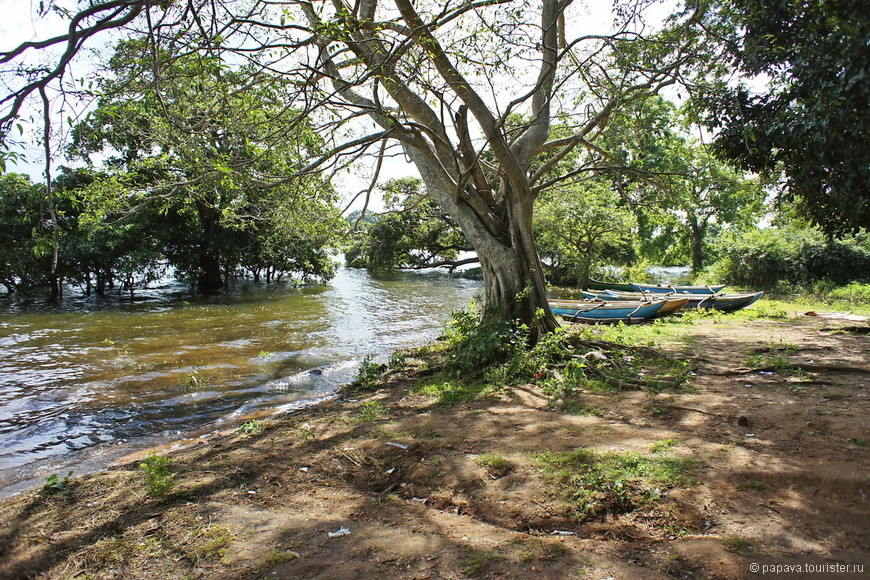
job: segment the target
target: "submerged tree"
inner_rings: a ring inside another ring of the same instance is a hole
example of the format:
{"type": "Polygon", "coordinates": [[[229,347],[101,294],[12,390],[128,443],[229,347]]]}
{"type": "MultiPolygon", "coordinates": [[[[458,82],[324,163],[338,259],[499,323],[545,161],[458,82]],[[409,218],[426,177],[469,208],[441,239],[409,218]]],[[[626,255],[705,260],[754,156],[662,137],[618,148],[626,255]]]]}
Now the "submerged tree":
{"type": "Polygon", "coordinates": [[[307,158],[320,154],[321,140],[288,104],[291,99],[285,78],[263,72],[254,76],[248,69],[230,70],[208,51],[193,50],[185,54],[146,54],[149,45],[141,39],[120,42],[98,87],[101,93],[97,108],[74,129],[70,152],[77,157],[106,156],[106,163],[114,172],[110,184],[95,183],[81,192],[89,212],[104,218],[109,207],[115,216],[133,212],[158,214],[163,222],[157,233],[160,251],[176,270],[190,276],[201,290],[214,291],[241,265],[257,276],[293,272],[304,277],[329,277],[334,269],[329,254],[339,220],[333,206],[334,192],[327,180],[310,173],[279,182],[266,182],[271,175],[293,175],[307,158]]]}
{"type": "MultiPolygon", "coordinates": [[[[234,70],[243,62],[251,81],[264,72],[283,75],[297,92],[287,105],[297,107],[330,139],[330,152],[308,165],[308,170],[342,167],[356,157],[374,152],[389,153],[394,144],[416,165],[430,197],[457,223],[479,257],[483,272],[486,311],[491,315],[521,320],[533,328],[532,338],[557,326],[547,304],[546,286],[532,230],[533,205],[543,191],[606,164],[607,153],[595,144],[613,111],[679,80],[700,42],[693,29],[700,14],[691,13],[646,36],[642,11],[649,2],[618,2],[616,27],[582,32],[570,0],[500,1],[359,0],[355,2],[190,2],[179,4],[108,0],[74,16],[70,33],[48,42],[23,45],[5,55],[9,62],[31,50],[66,42],[68,47],[55,69],[36,71],[35,80],[18,87],[4,102],[11,107],[0,122],[6,131],[21,100],[58,75],[77,49],[101,28],[134,23],[131,33],[144,36],[144,54],[181,55],[203,50],[234,70]],[[555,176],[551,173],[565,157],[580,152],[577,165],[555,176]],[[570,131],[553,136],[554,119],[570,131]],[[507,123],[518,114],[526,121],[520,124],[507,123]]],[[[275,185],[291,177],[269,174],[262,179],[275,185]]],[[[155,83],[163,78],[161,66],[154,65],[155,83]]]]}

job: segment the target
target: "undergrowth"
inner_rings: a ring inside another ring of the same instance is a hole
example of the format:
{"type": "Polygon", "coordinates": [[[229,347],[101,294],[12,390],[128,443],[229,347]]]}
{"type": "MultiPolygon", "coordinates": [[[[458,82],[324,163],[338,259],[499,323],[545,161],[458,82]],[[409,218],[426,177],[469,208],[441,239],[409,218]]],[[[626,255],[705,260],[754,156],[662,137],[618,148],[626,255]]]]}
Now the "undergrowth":
{"type": "Polygon", "coordinates": [[[530,348],[529,327],[494,317],[479,318],[473,308],[455,313],[446,330],[443,370],[426,381],[419,382],[414,390],[437,398],[440,404],[448,405],[466,402],[494,394],[509,385],[536,384],[561,407],[572,406],[566,399],[581,391],[615,391],[625,389],[644,389],[654,394],[670,388],[680,388],[691,372],[689,365],[652,348],[656,341],[644,336],[639,336],[623,325],[615,325],[602,330],[598,327],[560,328],[543,336],[530,348]]]}

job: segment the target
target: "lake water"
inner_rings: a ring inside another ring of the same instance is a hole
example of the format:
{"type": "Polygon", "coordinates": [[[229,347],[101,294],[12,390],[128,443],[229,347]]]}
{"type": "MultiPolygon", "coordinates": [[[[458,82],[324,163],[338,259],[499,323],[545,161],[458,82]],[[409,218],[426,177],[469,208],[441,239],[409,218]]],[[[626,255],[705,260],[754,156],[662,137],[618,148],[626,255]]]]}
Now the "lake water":
{"type": "Polygon", "coordinates": [[[142,447],[239,420],[244,416],[285,412],[334,394],[337,386],[354,379],[359,362],[368,355],[384,363],[389,352],[401,347],[423,345],[438,335],[451,312],[467,305],[481,283],[438,274],[402,273],[372,275],[362,270],[341,269],[327,285],[296,288],[248,285],[218,297],[199,297],[173,285],[140,292],[134,301],[67,298],[61,305],[7,298],[0,311],[0,496],[25,488],[27,480],[70,469],[75,474],[98,468],[113,458],[142,447]]]}

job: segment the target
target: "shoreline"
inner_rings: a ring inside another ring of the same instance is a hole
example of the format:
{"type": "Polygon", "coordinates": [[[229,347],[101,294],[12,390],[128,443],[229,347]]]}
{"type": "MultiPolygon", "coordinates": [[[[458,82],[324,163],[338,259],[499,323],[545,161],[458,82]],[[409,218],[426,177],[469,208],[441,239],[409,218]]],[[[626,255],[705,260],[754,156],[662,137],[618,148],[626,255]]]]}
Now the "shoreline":
{"type": "Polygon", "coordinates": [[[262,421],[262,431],[246,433],[231,429],[167,453],[174,485],[164,497],[150,497],[139,457],[105,471],[73,480],[53,493],[28,492],[0,502],[0,576],[54,578],[183,577],[216,579],[279,577],[490,578],[754,578],[748,565],[814,563],[870,566],[870,505],[867,501],[870,450],[866,445],[870,348],[863,334],[848,330],[855,322],[796,316],[782,320],[704,319],[662,349],[692,361],[694,372],[686,388],[658,392],[585,390],[559,405],[536,384],[513,385],[482,397],[447,405],[420,388],[433,380],[429,361],[409,354],[406,370],[389,373],[369,388],[347,387],[328,402],[262,421]],[[614,461],[644,467],[624,474],[622,496],[594,490],[583,510],[564,493],[571,481],[545,466],[582,451],[583,463],[564,463],[560,470],[594,466],[603,478],[614,461]],[[671,479],[648,469],[685,468],[671,479]]]}

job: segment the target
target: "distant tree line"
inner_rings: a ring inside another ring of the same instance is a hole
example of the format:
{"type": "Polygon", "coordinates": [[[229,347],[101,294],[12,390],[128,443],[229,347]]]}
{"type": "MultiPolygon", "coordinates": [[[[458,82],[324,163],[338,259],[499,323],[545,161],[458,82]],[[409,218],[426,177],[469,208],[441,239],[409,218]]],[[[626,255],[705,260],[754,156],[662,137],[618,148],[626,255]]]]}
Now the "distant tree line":
{"type": "Polygon", "coordinates": [[[115,177],[86,170],[66,170],[54,183],[54,213],[57,217],[57,228],[52,227],[45,209],[44,184],[33,184],[26,175],[10,173],[0,176],[0,283],[10,292],[42,288],[58,294],[68,285],[78,287],[83,294],[105,295],[110,290],[129,294],[171,272],[207,293],[227,286],[232,278],[245,277],[264,282],[277,281],[290,276],[298,279],[329,278],[336,267],[329,246],[322,243],[331,237],[302,229],[289,216],[294,210],[281,197],[262,199],[251,196],[233,210],[248,218],[204,220],[201,214],[182,205],[159,205],[152,203],[152,193],[131,193],[129,183],[113,187],[115,177]],[[89,205],[95,189],[123,199],[116,209],[107,211],[104,204],[98,213],[89,205]],[[52,235],[55,230],[59,233],[55,263],[52,235]]]}

